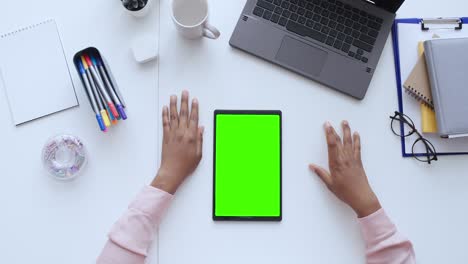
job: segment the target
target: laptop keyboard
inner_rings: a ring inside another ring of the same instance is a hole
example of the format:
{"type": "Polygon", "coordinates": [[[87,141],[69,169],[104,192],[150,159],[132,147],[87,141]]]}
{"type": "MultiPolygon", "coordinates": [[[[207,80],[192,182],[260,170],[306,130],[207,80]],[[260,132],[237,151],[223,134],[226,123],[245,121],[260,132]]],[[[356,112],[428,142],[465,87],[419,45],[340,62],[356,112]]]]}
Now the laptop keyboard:
{"type": "Polygon", "coordinates": [[[270,21],[283,27],[289,31],[304,37],[308,37],[325,44],[336,50],[346,53],[348,56],[365,63],[368,63],[368,56],[372,51],[382,25],[383,19],[377,17],[337,0],[258,0],[256,6],[253,11],[254,15],[270,21]]]}

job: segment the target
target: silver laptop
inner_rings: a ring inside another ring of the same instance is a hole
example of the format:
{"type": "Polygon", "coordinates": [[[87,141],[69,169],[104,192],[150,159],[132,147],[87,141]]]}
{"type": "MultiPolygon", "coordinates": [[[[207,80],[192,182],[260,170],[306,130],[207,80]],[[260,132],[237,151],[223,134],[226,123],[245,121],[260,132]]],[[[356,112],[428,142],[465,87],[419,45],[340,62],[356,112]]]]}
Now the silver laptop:
{"type": "Polygon", "coordinates": [[[358,99],[363,99],[366,93],[392,26],[397,10],[405,0],[377,0],[373,1],[359,0],[248,0],[245,6],[230,40],[230,45],[291,70],[358,99]]]}

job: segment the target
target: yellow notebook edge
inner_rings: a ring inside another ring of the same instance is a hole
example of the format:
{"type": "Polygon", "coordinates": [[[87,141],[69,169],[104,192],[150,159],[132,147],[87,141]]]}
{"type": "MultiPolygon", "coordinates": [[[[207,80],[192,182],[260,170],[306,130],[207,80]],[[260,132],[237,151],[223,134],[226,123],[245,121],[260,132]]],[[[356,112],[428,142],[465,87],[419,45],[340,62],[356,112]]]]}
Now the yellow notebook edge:
{"type": "MultiPolygon", "coordinates": [[[[421,114],[421,127],[422,133],[437,133],[438,129],[437,128],[437,124],[435,111],[426,104],[421,102],[420,106],[421,114]]],[[[418,43],[418,52],[419,56],[425,55],[424,54],[424,44],[422,41],[418,43]]]]}

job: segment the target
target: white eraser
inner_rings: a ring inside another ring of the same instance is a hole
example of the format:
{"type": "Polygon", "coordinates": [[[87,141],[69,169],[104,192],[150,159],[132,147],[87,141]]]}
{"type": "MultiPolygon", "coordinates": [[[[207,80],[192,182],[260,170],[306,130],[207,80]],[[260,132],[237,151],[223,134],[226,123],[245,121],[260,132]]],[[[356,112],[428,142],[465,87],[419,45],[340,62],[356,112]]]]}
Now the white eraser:
{"type": "Polygon", "coordinates": [[[158,55],[158,40],[156,36],[144,36],[138,38],[133,41],[132,48],[132,52],[136,61],[140,63],[144,63],[157,59],[158,55]]]}

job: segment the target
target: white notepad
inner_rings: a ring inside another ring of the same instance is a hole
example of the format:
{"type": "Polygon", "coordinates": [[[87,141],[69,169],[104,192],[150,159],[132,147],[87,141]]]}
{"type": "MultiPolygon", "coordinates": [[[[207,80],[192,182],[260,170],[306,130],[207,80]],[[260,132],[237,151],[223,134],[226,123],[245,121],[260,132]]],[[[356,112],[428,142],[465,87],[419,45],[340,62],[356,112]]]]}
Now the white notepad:
{"type": "Polygon", "coordinates": [[[77,99],[57,27],[55,20],[49,20],[44,22],[9,33],[0,36],[0,76],[4,86],[14,124],[19,125],[78,105],[77,99]]]}

